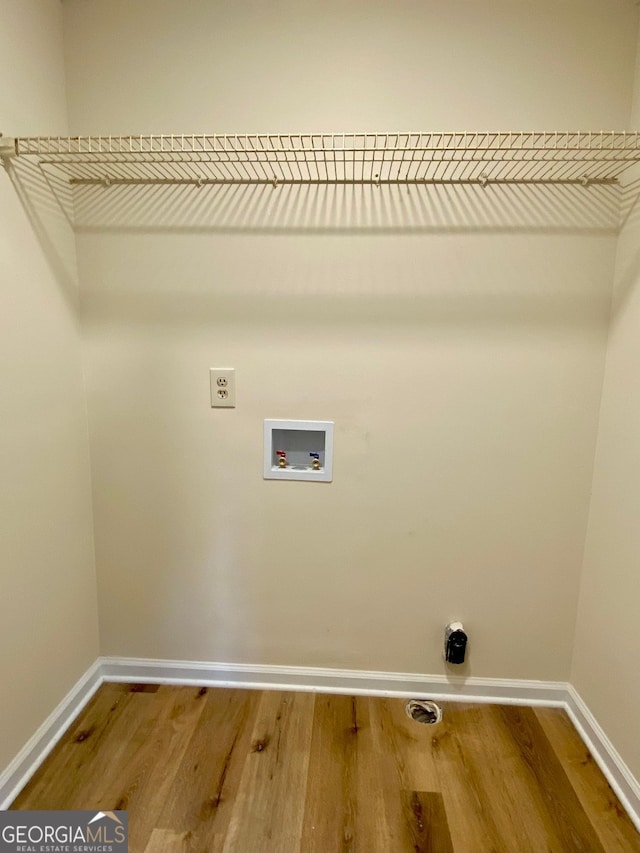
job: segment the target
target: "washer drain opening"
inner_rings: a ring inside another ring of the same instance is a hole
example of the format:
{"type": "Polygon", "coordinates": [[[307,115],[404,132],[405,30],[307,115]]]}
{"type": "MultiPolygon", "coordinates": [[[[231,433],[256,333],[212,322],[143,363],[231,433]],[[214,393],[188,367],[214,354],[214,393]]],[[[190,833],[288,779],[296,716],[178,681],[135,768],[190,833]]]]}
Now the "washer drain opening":
{"type": "Polygon", "coordinates": [[[423,724],[433,725],[441,721],[443,715],[441,707],[431,700],[410,700],[405,707],[406,714],[412,719],[423,724]]]}

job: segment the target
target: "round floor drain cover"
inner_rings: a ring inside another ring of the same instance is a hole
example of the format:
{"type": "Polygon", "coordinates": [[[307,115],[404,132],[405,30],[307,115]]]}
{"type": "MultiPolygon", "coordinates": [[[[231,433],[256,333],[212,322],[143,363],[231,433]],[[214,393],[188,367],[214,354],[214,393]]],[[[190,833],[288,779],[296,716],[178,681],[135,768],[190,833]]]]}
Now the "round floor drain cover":
{"type": "Polygon", "coordinates": [[[442,709],[434,702],[430,700],[411,700],[405,705],[405,710],[408,716],[419,723],[431,725],[442,721],[442,709]]]}

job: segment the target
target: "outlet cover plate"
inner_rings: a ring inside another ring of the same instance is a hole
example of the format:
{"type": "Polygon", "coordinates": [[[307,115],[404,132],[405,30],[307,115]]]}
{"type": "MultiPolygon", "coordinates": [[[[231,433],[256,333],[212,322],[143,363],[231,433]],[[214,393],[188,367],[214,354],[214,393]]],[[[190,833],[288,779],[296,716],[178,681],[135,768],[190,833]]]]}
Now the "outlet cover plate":
{"type": "Polygon", "coordinates": [[[210,377],[211,407],[218,407],[231,408],[235,407],[236,392],[235,379],[235,368],[210,368],[210,377]]]}

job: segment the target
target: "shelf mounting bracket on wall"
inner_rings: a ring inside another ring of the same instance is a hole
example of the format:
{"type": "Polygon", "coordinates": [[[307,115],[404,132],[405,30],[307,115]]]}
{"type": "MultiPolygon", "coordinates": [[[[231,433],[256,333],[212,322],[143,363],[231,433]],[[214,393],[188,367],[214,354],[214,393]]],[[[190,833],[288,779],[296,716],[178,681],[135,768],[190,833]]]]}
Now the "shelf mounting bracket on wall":
{"type": "Polygon", "coordinates": [[[16,140],[9,137],[5,137],[0,133],[0,158],[4,160],[16,156],[16,140]]]}

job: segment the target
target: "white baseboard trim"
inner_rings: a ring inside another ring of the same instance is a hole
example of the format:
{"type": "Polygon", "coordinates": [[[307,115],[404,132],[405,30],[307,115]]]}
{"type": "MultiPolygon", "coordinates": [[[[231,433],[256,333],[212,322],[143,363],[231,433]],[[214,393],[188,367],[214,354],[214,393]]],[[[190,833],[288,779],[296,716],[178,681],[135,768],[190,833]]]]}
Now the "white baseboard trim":
{"type": "Polygon", "coordinates": [[[578,692],[572,685],[568,683],[566,710],[576,729],[639,832],[640,832],[640,783],[633,775],[578,692]]]}
{"type": "Polygon", "coordinates": [[[191,684],[201,686],[234,686],[252,689],[271,689],[361,695],[411,697],[426,695],[436,700],[478,702],[525,705],[566,706],[567,683],[526,680],[496,679],[352,670],[284,666],[103,657],[100,661],[104,681],[173,684],[191,684]]]}
{"type": "Polygon", "coordinates": [[[27,783],[96,691],[102,682],[100,663],[99,659],[94,662],[42,724],[16,756],[0,775],[0,810],[6,810],[17,795],[27,783]]]}
{"type": "Polygon", "coordinates": [[[528,680],[498,679],[320,668],[114,657],[101,657],[96,660],[0,776],[0,809],[5,809],[31,777],[71,723],[103,682],[125,682],[230,687],[396,697],[426,697],[436,700],[561,707],[567,711],[575,727],[636,827],[640,832],[640,786],[576,690],[569,683],[528,680]]]}

